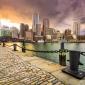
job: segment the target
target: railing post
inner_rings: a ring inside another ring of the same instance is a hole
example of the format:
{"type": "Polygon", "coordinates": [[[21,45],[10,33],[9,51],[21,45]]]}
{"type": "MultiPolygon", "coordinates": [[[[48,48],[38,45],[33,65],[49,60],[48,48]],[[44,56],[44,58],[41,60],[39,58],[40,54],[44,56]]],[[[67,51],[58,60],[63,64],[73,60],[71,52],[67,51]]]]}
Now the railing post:
{"type": "Polygon", "coordinates": [[[66,53],[62,50],[60,50],[59,55],[59,64],[63,66],[66,66],[66,53]]]}
{"type": "Polygon", "coordinates": [[[22,47],[22,52],[24,52],[25,54],[26,50],[25,43],[23,40],[22,47]]]}
{"type": "Polygon", "coordinates": [[[61,43],[61,48],[59,54],[59,64],[63,66],[66,66],[66,53],[64,51],[64,42],[61,43]]]}
{"type": "Polygon", "coordinates": [[[80,52],[74,51],[70,51],[70,55],[69,53],[70,57],[70,69],[73,71],[78,72],[79,64],[80,56],[80,52]]]}
{"type": "Polygon", "coordinates": [[[80,52],[76,51],[71,51],[69,52],[70,60],[70,67],[68,67],[64,69],[63,68],[63,72],[67,73],[79,79],[83,79],[81,78],[85,77],[85,72],[79,70],[79,66],[80,56],[80,52]]]}
{"type": "Polygon", "coordinates": [[[13,44],[13,45],[14,50],[12,51],[17,51],[17,44],[13,44]]]}
{"type": "Polygon", "coordinates": [[[3,44],[3,47],[5,47],[5,42],[1,43],[3,44]]]}

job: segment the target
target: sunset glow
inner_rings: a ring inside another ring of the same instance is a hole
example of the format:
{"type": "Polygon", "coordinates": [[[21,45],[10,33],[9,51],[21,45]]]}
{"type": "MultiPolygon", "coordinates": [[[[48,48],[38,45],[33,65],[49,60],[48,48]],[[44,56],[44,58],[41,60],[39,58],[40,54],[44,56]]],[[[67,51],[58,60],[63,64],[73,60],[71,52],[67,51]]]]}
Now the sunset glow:
{"type": "Polygon", "coordinates": [[[17,27],[19,29],[20,28],[20,24],[18,23],[13,23],[11,20],[7,19],[0,19],[0,25],[3,26],[4,25],[10,27],[17,27]]]}

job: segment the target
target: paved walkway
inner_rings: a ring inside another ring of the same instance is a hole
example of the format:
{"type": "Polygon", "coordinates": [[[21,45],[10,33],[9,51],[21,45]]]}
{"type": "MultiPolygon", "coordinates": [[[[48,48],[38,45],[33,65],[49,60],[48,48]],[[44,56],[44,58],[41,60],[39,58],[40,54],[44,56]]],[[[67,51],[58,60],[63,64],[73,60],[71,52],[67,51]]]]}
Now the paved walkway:
{"type": "MultiPolygon", "coordinates": [[[[25,53],[25,54],[18,51],[17,53],[18,55],[22,55],[21,58],[25,61],[31,63],[31,64],[36,66],[42,69],[47,71],[48,72],[49,72],[53,75],[58,79],[62,81],[62,83],[63,81],[65,85],[85,85],[85,78],[84,78],[81,80],[75,78],[62,72],[61,70],[66,67],[63,67],[58,64],[54,63],[50,61],[48,61],[44,59],[34,56],[30,57],[32,56],[27,56],[29,55],[25,53]]],[[[85,71],[85,70],[84,69],[84,71],[85,71]]],[[[60,85],[61,85],[61,84],[60,83],[60,85]]]]}
{"type": "MultiPolygon", "coordinates": [[[[21,57],[19,53],[15,53],[13,52],[9,49],[5,47],[4,48],[0,46],[0,85],[65,85],[62,82],[53,75],[50,73],[55,70],[52,69],[55,67],[51,66],[51,68],[48,68],[48,65],[44,66],[46,65],[42,62],[40,62],[45,60],[35,57],[30,57],[27,61],[27,58],[25,58],[21,57]],[[41,70],[45,67],[43,66],[47,67],[48,71],[49,72],[45,71],[47,69],[41,70]],[[36,61],[34,60],[38,60],[39,59],[42,61],[36,61]]],[[[49,63],[48,61],[48,63],[49,65],[53,62],[49,63]]],[[[56,66],[55,68],[57,68],[56,66]]]]}

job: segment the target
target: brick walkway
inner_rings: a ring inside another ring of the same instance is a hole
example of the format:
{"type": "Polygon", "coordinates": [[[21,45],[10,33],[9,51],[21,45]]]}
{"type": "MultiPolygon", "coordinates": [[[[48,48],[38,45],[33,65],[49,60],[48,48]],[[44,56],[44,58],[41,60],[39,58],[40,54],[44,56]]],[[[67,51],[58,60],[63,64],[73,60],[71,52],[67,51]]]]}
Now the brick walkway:
{"type": "Polygon", "coordinates": [[[8,51],[10,50],[6,48],[0,47],[0,85],[64,85],[62,82],[57,79],[52,74],[41,69],[27,62],[26,62],[18,56],[16,55],[11,51],[8,51]]]}

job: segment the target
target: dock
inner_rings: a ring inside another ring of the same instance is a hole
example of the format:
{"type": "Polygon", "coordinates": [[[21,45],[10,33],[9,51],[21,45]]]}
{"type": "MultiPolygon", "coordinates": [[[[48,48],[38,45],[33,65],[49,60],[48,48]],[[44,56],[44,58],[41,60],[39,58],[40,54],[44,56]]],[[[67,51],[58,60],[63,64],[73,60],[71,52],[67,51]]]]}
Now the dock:
{"type": "Polygon", "coordinates": [[[81,80],[75,78],[71,76],[66,74],[61,71],[61,70],[66,67],[64,67],[56,63],[46,60],[36,56],[29,56],[28,54],[28,56],[23,53],[17,52],[19,51],[15,52],[13,51],[9,48],[0,46],[0,85],[85,85],[85,78],[81,80]]]}
{"type": "Polygon", "coordinates": [[[63,82],[58,79],[53,75],[51,73],[44,70],[40,68],[35,65],[31,64],[32,63],[23,59],[22,58],[19,54],[18,56],[18,53],[15,53],[9,49],[5,47],[0,47],[0,85],[64,85],[63,82]]]}

